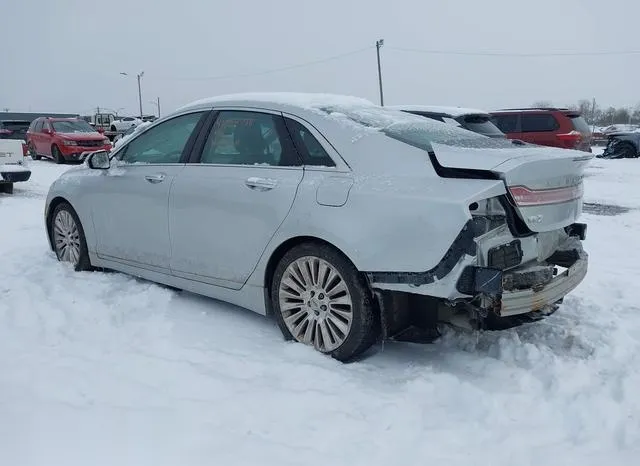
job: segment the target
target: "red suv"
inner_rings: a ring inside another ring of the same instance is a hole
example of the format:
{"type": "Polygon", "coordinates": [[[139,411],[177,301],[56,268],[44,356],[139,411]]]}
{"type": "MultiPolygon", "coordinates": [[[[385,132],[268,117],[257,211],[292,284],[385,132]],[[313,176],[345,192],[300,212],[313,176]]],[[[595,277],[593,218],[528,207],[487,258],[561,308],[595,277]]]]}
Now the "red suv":
{"type": "Polygon", "coordinates": [[[32,122],[26,134],[28,152],[35,161],[43,157],[51,158],[57,163],[63,163],[67,161],[81,161],[87,153],[99,150],[111,150],[112,146],[108,138],[98,132],[84,120],[77,118],[62,118],[40,117],[32,122]]]}
{"type": "Polygon", "coordinates": [[[592,134],[588,125],[579,112],[563,108],[525,108],[521,109],[507,109],[490,112],[495,125],[510,139],[518,139],[533,144],[586,151],[591,153],[591,142],[592,134]]]}

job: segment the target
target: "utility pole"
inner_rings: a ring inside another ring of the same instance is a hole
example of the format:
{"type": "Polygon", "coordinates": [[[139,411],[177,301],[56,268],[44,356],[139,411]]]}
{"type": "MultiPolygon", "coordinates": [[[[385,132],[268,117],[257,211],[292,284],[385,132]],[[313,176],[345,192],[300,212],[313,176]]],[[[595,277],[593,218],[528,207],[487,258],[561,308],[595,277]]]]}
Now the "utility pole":
{"type": "MultiPolygon", "coordinates": [[[[143,71],[138,74],[137,75],[138,90],[139,98],[139,104],[140,118],[144,117],[143,116],[142,104],[141,85],[141,79],[144,75],[144,71],[143,71]]],[[[128,73],[124,72],[120,72],[121,75],[125,76],[129,76],[128,73]]]]}
{"type": "Polygon", "coordinates": [[[157,101],[158,113],[158,117],[159,119],[161,115],[160,108],[160,99],[161,98],[157,97],[157,101]]]}
{"type": "Polygon", "coordinates": [[[143,116],[142,104],[141,87],[141,78],[144,72],[141,72],[143,73],[137,75],[138,86],[139,100],[139,105],[140,117],[142,120],[143,116]]]}
{"type": "Polygon", "coordinates": [[[591,113],[592,123],[592,132],[595,132],[595,122],[596,118],[595,117],[596,101],[595,96],[592,101],[592,109],[591,113]]]}
{"type": "Polygon", "coordinates": [[[381,39],[377,41],[376,40],[377,61],[378,71],[379,85],[380,101],[380,105],[384,107],[384,102],[383,89],[381,69],[380,54],[380,49],[383,45],[384,43],[384,39],[381,39]]]}

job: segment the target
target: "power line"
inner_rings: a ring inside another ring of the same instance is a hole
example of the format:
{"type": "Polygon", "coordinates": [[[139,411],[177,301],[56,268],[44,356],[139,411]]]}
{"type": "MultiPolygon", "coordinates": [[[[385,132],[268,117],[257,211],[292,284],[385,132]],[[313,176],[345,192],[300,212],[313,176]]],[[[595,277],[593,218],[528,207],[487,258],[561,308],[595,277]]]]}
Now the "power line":
{"type": "Polygon", "coordinates": [[[258,76],[311,66],[339,59],[358,54],[373,48],[373,46],[370,46],[340,54],[312,61],[300,63],[283,67],[255,72],[224,75],[205,77],[177,78],[164,78],[181,81],[208,81],[230,79],[249,77],[258,76]]]}
{"type": "Polygon", "coordinates": [[[435,50],[398,47],[388,47],[388,49],[397,51],[417,53],[437,55],[451,55],[474,56],[510,57],[546,57],[579,56],[592,56],[615,55],[625,55],[640,54],[640,50],[607,51],[585,52],[562,52],[540,53],[522,53],[500,52],[481,52],[454,50],[435,50]]]}

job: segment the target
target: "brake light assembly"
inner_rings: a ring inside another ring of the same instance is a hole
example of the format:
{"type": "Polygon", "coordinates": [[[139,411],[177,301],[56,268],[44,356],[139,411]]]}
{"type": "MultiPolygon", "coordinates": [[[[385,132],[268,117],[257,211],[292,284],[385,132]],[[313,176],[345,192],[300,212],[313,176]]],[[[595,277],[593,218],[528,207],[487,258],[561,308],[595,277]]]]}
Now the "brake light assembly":
{"type": "Polygon", "coordinates": [[[578,131],[574,130],[570,132],[562,134],[557,134],[558,140],[562,142],[565,147],[570,148],[574,148],[580,145],[581,141],[582,143],[583,135],[578,131]]]}
{"type": "Polygon", "coordinates": [[[581,183],[576,185],[558,188],[534,190],[524,186],[513,186],[509,187],[509,191],[515,202],[518,207],[527,207],[566,203],[572,201],[582,198],[584,191],[583,184],[581,183]]]}

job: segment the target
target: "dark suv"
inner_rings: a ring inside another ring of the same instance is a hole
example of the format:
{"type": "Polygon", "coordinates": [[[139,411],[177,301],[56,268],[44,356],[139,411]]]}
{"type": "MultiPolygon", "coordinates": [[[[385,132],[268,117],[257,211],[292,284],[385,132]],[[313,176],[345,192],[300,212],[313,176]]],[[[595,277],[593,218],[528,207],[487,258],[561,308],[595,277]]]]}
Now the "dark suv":
{"type": "Polygon", "coordinates": [[[579,112],[565,108],[523,108],[519,109],[504,109],[490,112],[497,127],[511,139],[518,139],[533,144],[586,151],[591,153],[591,142],[592,134],[588,125],[579,112]]]}
{"type": "Polygon", "coordinates": [[[460,127],[489,137],[498,138],[505,138],[505,134],[498,129],[492,121],[490,114],[482,110],[455,107],[435,106],[413,105],[397,105],[386,107],[391,109],[403,111],[460,127]]]}

